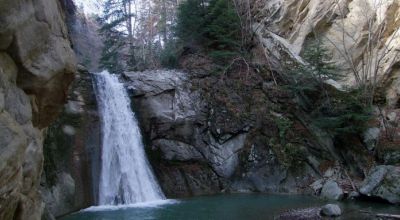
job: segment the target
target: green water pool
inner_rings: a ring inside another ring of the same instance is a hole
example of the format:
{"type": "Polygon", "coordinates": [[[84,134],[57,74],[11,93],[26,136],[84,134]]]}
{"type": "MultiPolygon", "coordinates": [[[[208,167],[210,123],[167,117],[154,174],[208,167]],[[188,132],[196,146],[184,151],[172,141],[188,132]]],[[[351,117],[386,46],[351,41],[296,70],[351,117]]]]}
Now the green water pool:
{"type": "MultiPolygon", "coordinates": [[[[319,206],[332,202],[322,200],[308,196],[278,195],[252,194],[238,194],[236,195],[223,195],[213,196],[195,197],[187,199],[173,200],[169,200],[162,202],[158,202],[121,207],[94,207],[60,218],[63,220],[150,220],[152,219],[161,220],[244,220],[273,219],[280,213],[289,209],[305,208],[319,206]]],[[[358,202],[348,201],[338,203],[344,212],[340,219],[360,219],[360,210],[382,213],[400,214],[400,207],[386,204],[357,201],[358,202]]]]}

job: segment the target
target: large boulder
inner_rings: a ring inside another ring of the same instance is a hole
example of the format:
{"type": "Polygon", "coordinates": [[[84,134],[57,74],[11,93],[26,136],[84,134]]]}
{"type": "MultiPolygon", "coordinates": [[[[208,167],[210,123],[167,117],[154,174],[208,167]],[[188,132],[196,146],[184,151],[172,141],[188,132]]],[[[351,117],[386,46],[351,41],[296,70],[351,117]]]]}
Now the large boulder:
{"type": "Polygon", "coordinates": [[[343,191],[340,187],[337,182],[332,180],[328,180],[323,186],[321,192],[321,197],[332,200],[340,200],[342,199],[344,194],[343,191]]]}
{"type": "Polygon", "coordinates": [[[373,168],[362,184],[359,191],[365,196],[372,197],[377,197],[387,201],[394,204],[400,204],[400,167],[396,166],[385,165],[381,165],[373,168]]]}

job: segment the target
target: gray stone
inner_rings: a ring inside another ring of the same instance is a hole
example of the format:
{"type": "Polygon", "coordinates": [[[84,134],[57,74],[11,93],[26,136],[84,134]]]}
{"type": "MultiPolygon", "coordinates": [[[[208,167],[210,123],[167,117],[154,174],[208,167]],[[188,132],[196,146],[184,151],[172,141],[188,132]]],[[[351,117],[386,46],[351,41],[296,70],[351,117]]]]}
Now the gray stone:
{"type": "Polygon", "coordinates": [[[0,1],[0,117],[0,219],[29,219],[36,220],[41,218],[43,207],[39,186],[43,163],[43,129],[53,121],[62,107],[65,99],[65,93],[75,70],[75,64],[74,53],[70,45],[63,13],[59,1],[38,0],[32,1],[14,0],[12,1],[0,1]]]}
{"type": "Polygon", "coordinates": [[[381,151],[383,152],[379,152],[378,155],[379,158],[382,159],[385,165],[396,165],[400,164],[400,151],[397,149],[385,149],[381,151]]]}
{"type": "Polygon", "coordinates": [[[44,199],[46,202],[46,207],[52,215],[57,216],[64,214],[73,209],[74,205],[75,182],[71,175],[67,173],[60,173],[57,178],[58,180],[54,186],[49,190],[43,191],[42,195],[43,195],[44,199]]]}
{"type": "Polygon", "coordinates": [[[322,179],[321,179],[314,181],[310,186],[313,190],[314,192],[318,192],[322,189],[324,180],[322,179]]]}
{"type": "Polygon", "coordinates": [[[335,174],[335,170],[331,167],[329,168],[325,171],[324,176],[326,178],[330,178],[335,174]]]}
{"type": "Polygon", "coordinates": [[[6,53],[1,53],[0,51],[0,69],[2,80],[7,81],[10,83],[14,83],[16,82],[17,74],[18,70],[16,65],[10,56],[6,53]]]}
{"type": "Polygon", "coordinates": [[[124,75],[129,78],[130,82],[128,88],[133,90],[134,95],[140,95],[153,96],[162,93],[166,91],[173,90],[177,88],[182,85],[187,78],[186,74],[182,72],[173,70],[168,71],[160,70],[155,71],[133,72],[125,72],[124,75]]]}
{"type": "Polygon", "coordinates": [[[161,139],[153,140],[153,144],[156,148],[160,148],[163,154],[163,157],[167,160],[176,160],[181,161],[196,160],[200,160],[203,158],[201,154],[191,145],[178,141],[174,140],[161,139]]]}
{"type": "Polygon", "coordinates": [[[246,138],[247,134],[240,134],[225,142],[225,143],[221,144],[214,139],[210,134],[209,137],[209,142],[206,148],[201,149],[204,156],[209,162],[215,171],[220,175],[224,177],[230,177],[234,172],[239,162],[238,154],[237,154],[239,150],[243,148],[246,138]]]}
{"type": "Polygon", "coordinates": [[[332,200],[341,200],[343,197],[343,191],[336,182],[332,180],[328,180],[324,185],[322,188],[321,193],[321,197],[332,200]]]}
{"type": "Polygon", "coordinates": [[[375,127],[374,128],[370,128],[365,131],[364,134],[364,142],[369,150],[371,151],[371,150],[375,149],[377,141],[378,141],[380,134],[380,129],[375,127]]]}
{"type": "Polygon", "coordinates": [[[373,190],[379,186],[385,177],[385,176],[387,172],[388,171],[386,166],[378,166],[374,168],[370,171],[370,172],[366,179],[364,181],[359,191],[362,194],[369,196],[372,194],[373,190]]]}
{"type": "Polygon", "coordinates": [[[5,109],[21,124],[25,124],[32,120],[32,109],[29,98],[28,97],[21,89],[14,87],[10,87],[7,91],[6,89],[5,98],[5,109]]]}
{"type": "Polygon", "coordinates": [[[334,204],[328,204],[324,206],[323,206],[321,210],[321,214],[325,216],[334,217],[340,216],[342,214],[342,210],[341,209],[338,205],[334,204]]]}
{"type": "Polygon", "coordinates": [[[350,191],[349,198],[352,199],[356,198],[360,196],[360,193],[355,191],[352,191],[351,193],[350,191]]]}
{"type": "Polygon", "coordinates": [[[45,155],[44,153],[45,160],[55,161],[44,168],[40,189],[47,208],[45,210],[56,218],[87,207],[94,204],[98,185],[100,168],[101,142],[101,121],[99,117],[94,89],[92,82],[91,75],[86,69],[80,68],[77,76],[71,85],[68,94],[68,103],[74,103],[75,107],[82,108],[78,111],[71,111],[71,105],[66,104],[63,111],[60,115],[59,119],[48,128],[45,136],[47,145],[44,147],[45,155]]]}
{"type": "Polygon", "coordinates": [[[65,125],[62,127],[62,131],[65,132],[63,133],[69,136],[71,136],[75,135],[76,131],[74,127],[70,125],[65,125]]]}
{"type": "Polygon", "coordinates": [[[360,193],[366,196],[378,197],[383,199],[391,203],[396,204],[400,204],[400,167],[398,166],[382,165],[375,167],[371,170],[369,174],[363,182],[360,188],[360,193]]]}

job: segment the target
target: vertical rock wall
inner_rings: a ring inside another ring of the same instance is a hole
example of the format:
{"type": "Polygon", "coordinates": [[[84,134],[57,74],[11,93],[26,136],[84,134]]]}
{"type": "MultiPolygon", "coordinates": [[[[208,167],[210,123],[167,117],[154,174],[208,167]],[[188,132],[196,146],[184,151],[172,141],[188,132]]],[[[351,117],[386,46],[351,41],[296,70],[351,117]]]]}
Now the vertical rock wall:
{"type": "Polygon", "coordinates": [[[66,98],[66,91],[75,71],[75,59],[70,44],[62,10],[58,0],[0,0],[0,7],[0,219],[40,219],[43,207],[40,194],[38,190],[42,168],[43,160],[42,148],[43,144],[43,129],[55,119],[66,98]]]}
{"type": "Polygon", "coordinates": [[[48,128],[44,143],[44,172],[42,176],[41,190],[46,207],[46,214],[58,217],[89,206],[96,204],[96,200],[100,161],[100,121],[98,117],[97,105],[92,83],[91,75],[80,65],[78,71],[68,93],[68,101],[58,119],[48,128]]]}

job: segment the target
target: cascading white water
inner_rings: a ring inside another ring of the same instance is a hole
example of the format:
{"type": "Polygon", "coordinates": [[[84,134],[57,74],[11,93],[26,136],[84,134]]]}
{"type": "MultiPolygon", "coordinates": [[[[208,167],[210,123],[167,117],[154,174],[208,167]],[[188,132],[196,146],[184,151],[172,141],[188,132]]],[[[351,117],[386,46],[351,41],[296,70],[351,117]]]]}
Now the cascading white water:
{"type": "Polygon", "coordinates": [[[136,118],[130,107],[130,101],[126,91],[116,75],[112,75],[106,71],[104,71],[95,75],[97,96],[102,122],[102,153],[101,172],[99,190],[99,205],[111,205],[130,204],[165,199],[165,197],[156,180],[145,154],[140,132],[136,118]]]}

